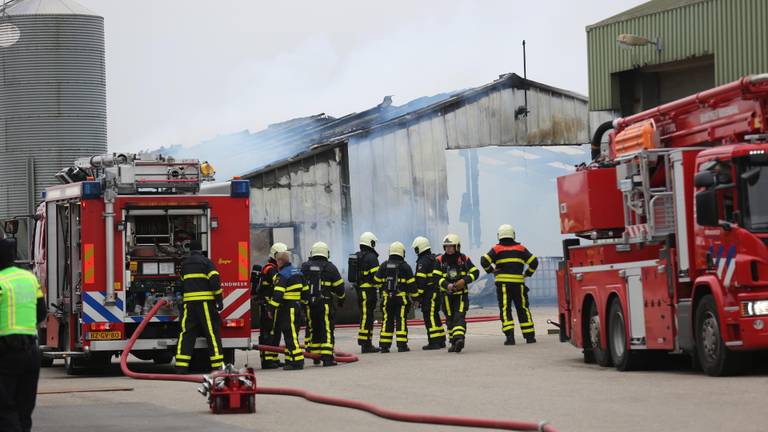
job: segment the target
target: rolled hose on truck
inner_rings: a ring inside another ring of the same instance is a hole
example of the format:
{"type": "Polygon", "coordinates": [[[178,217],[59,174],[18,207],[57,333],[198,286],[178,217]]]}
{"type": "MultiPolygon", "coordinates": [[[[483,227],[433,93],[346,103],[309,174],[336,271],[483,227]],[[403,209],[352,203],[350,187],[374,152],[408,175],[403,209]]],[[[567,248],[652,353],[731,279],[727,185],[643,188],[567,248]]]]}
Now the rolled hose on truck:
{"type": "MultiPolygon", "coordinates": [[[[302,389],[285,387],[257,387],[257,394],[291,396],[304,398],[309,401],[329,405],[361,410],[383,418],[396,421],[440,425],[522,431],[558,432],[558,430],[545,422],[540,423],[506,420],[499,420],[452,416],[442,416],[426,414],[400,412],[386,409],[372,404],[356,400],[333,397],[313,393],[302,389]]],[[[191,374],[185,375],[145,373],[132,372],[128,367],[127,360],[130,352],[138,338],[157,311],[167,302],[159,300],[145,317],[129,340],[121,355],[120,364],[123,375],[136,379],[177,381],[197,383],[202,383],[204,376],[191,374]]],[[[283,352],[280,347],[260,347],[274,352],[283,352]]],[[[337,357],[337,361],[343,361],[337,357]]]]}

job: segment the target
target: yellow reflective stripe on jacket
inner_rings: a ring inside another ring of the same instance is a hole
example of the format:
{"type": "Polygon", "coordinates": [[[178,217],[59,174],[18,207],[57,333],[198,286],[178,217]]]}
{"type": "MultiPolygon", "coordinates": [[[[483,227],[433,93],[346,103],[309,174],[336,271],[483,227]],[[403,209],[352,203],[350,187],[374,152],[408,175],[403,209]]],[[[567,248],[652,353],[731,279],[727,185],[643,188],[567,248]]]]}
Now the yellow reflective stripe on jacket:
{"type": "Polygon", "coordinates": [[[192,273],[188,274],[182,275],[182,280],[193,279],[209,279],[209,276],[205,274],[201,273],[192,273]]]}
{"type": "Polygon", "coordinates": [[[207,277],[210,278],[214,276],[215,275],[220,275],[220,273],[218,271],[214,270],[207,274],[207,277]]]}
{"type": "Polygon", "coordinates": [[[531,256],[525,263],[526,265],[530,264],[533,260],[537,258],[535,255],[531,255],[531,256]]]}
{"type": "Polygon", "coordinates": [[[344,284],[344,280],[342,279],[340,279],[332,283],[332,286],[336,287],[340,286],[344,284]]]}
{"type": "Polygon", "coordinates": [[[505,258],[497,261],[496,260],[496,264],[510,263],[514,262],[522,264],[527,264],[523,259],[517,258],[505,258]]]}
{"type": "Polygon", "coordinates": [[[221,289],[216,290],[214,293],[214,295],[221,295],[223,293],[223,289],[219,288],[221,289]]]}
{"type": "Polygon", "coordinates": [[[491,264],[494,264],[494,260],[487,254],[484,254],[483,257],[484,258],[491,264]]]}
{"type": "Polygon", "coordinates": [[[525,279],[523,275],[501,274],[497,274],[495,278],[496,282],[518,282],[522,283],[525,279]]]}
{"type": "Polygon", "coordinates": [[[467,274],[469,275],[472,280],[473,281],[477,280],[476,279],[474,272],[476,272],[479,270],[474,266],[471,268],[470,268],[467,274]]]}
{"type": "Polygon", "coordinates": [[[183,300],[186,301],[213,300],[214,300],[214,292],[210,291],[199,291],[197,292],[191,292],[183,294],[183,300]]]}

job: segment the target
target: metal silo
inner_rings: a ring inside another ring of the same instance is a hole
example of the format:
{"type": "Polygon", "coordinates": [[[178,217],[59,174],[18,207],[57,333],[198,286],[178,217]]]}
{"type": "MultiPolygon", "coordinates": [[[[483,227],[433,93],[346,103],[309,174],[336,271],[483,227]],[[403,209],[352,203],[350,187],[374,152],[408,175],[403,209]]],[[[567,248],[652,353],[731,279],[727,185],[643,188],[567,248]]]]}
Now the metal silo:
{"type": "Polygon", "coordinates": [[[32,213],[45,187],[57,183],[54,175],[79,157],[105,153],[107,148],[104,25],[103,19],[72,0],[5,0],[0,6],[0,219],[32,213]]]}

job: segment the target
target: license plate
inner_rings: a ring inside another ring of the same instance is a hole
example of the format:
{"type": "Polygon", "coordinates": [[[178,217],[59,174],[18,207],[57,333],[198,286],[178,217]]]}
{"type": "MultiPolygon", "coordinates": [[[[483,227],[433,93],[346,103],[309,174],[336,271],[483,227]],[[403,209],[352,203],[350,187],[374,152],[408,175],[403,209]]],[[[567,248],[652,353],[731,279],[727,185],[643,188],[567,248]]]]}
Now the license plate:
{"type": "Polygon", "coordinates": [[[95,332],[89,332],[87,339],[92,340],[115,340],[122,339],[122,335],[120,331],[104,331],[102,332],[99,331],[95,332]]]}

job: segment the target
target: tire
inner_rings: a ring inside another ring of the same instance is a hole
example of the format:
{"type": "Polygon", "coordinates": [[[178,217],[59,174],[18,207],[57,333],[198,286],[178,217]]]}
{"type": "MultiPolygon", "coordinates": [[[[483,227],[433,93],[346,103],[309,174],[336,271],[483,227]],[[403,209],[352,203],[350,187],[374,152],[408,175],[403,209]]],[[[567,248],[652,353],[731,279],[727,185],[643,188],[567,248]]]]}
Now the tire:
{"type": "Polygon", "coordinates": [[[214,399],[213,406],[213,410],[214,414],[219,414],[223,413],[224,409],[224,398],[220,396],[219,396],[214,399]]]}
{"type": "Polygon", "coordinates": [[[255,403],[255,395],[249,395],[247,398],[247,402],[248,412],[250,413],[254,413],[256,412],[255,403]]]}
{"type": "Polygon", "coordinates": [[[609,333],[608,344],[610,355],[617,370],[622,371],[627,371],[639,369],[641,358],[644,353],[629,349],[629,345],[627,337],[627,330],[625,316],[621,306],[620,302],[617,298],[612,301],[609,309],[608,318],[609,333]]]}
{"type": "Polygon", "coordinates": [[[66,374],[71,376],[78,375],[82,374],[84,369],[82,360],[78,358],[68,357],[64,357],[64,365],[66,374]]]}
{"type": "Polygon", "coordinates": [[[41,368],[48,368],[52,367],[54,363],[54,359],[46,357],[41,354],[40,360],[40,364],[41,368]]]}
{"type": "Polygon", "coordinates": [[[740,366],[739,353],[732,352],[726,347],[721,335],[721,326],[714,297],[706,294],[699,302],[696,308],[695,321],[696,353],[702,369],[707,375],[715,377],[732,375],[738,371],[740,366]]]}
{"type": "Polygon", "coordinates": [[[586,326],[586,330],[584,341],[585,361],[587,360],[588,354],[585,352],[589,351],[591,356],[597,364],[603,367],[610,367],[612,364],[610,354],[607,349],[602,348],[601,344],[605,336],[600,334],[600,316],[598,312],[596,304],[593,301],[590,306],[589,319],[586,326]]]}

